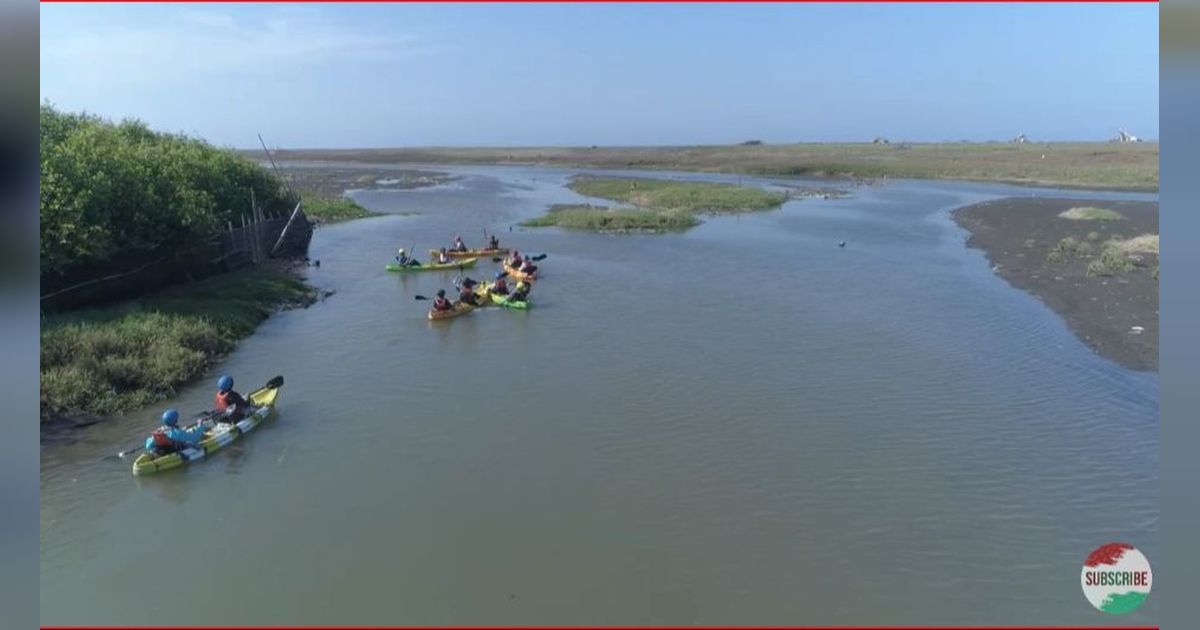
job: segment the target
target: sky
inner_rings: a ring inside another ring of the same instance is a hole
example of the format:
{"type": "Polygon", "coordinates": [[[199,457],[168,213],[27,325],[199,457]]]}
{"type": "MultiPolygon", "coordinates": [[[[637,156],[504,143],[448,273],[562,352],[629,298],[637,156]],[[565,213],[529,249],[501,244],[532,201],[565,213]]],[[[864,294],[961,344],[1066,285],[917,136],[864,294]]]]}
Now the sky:
{"type": "Polygon", "coordinates": [[[111,119],[138,118],[159,130],[191,134],[225,147],[252,148],[262,133],[271,147],[316,148],[427,146],[608,146],[734,143],[755,138],[769,143],[867,141],[879,135],[895,141],[1005,140],[1024,132],[1031,140],[1105,140],[1120,128],[1150,139],[1159,137],[1158,5],[1154,4],[484,4],[41,4],[41,98],[66,111],[88,111],[111,119]]]}

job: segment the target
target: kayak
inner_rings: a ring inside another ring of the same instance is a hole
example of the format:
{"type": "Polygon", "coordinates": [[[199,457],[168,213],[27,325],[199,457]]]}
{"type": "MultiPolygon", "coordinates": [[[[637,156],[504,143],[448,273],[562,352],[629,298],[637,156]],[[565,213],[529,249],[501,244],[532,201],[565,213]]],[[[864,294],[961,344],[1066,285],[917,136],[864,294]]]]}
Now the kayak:
{"type": "MultiPolygon", "coordinates": [[[[496,256],[509,253],[509,248],[498,248],[496,249],[484,249],[460,251],[447,250],[447,255],[452,258],[487,257],[492,256],[496,256]]],[[[432,257],[437,256],[441,251],[437,249],[430,249],[428,254],[432,257]]]]}
{"type": "Polygon", "coordinates": [[[386,270],[390,272],[408,272],[425,271],[448,270],[454,270],[474,267],[478,258],[465,258],[467,259],[458,260],[447,263],[429,263],[415,266],[411,265],[400,265],[394,262],[386,265],[386,270]]]}
{"type": "Polygon", "coordinates": [[[198,445],[165,455],[156,456],[151,453],[143,453],[136,458],[132,467],[133,476],[142,476],[177,468],[205,458],[240,438],[243,434],[248,433],[273,416],[277,402],[279,387],[259,389],[247,396],[249,402],[259,408],[235,424],[219,423],[205,432],[205,436],[198,445]]]}
{"type": "Polygon", "coordinates": [[[450,310],[444,311],[438,311],[431,308],[428,315],[428,320],[440,320],[452,318],[471,312],[475,307],[460,301],[454,303],[454,307],[450,310]]]}
{"type": "Polygon", "coordinates": [[[518,301],[512,300],[506,295],[491,293],[491,283],[482,283],[476,287],[476,294],[481,299],[486,300],[488,304],[523,310],[528,309],[530,305],[528,301],[518,301]]]}
{"type": "Polygon", "coordinates": [[[504,263],[503,268],[509,275],[511,277],[519,281],[523,280],[531,282],[537,280],[537,273],[536,271],[531,274],[524,273],[517,269],[513,268],[504,263]]]}
{"type": "Polygon", "coordinates": [[[524,310],[528,309],[530,305],[528,299],[521,301],[512,300],[509,296],[489,293],[489,296],[493,304],[494,304],[508,308],[524,310]]]}

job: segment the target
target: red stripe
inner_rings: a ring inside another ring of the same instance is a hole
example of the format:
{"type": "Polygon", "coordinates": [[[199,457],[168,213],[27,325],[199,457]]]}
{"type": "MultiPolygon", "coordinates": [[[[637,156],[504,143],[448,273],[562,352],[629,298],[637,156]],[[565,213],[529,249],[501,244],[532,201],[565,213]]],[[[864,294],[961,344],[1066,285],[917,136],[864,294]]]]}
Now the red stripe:
{"type": "MultiPolygon", "coordinates": [[[[613,628],[623,630],[866,630],[1096,630],[1096,626],[1076,625],[831,625],[724,625],[648,626],[626,625],[613,626],[591,625],[572,625],[568,626],[540,625],[479,626],[469,625],[408,626],[404,625],[200,625],[194,626],[174,625],[160,627],[175,630],[427,630],[488,630],[526,628],[541,630],[580,630],[613,628]]],[[[60,625],[43,625],[41,630],[114,630],[160,628],[154,625],[98,625],[82,626],[60,625]]],[[[1104,625],[1105,630],[1159,630],[1158,625],[1104,625]]]]}
{"type": "Polygon", "coordinates": [[[1085,561],[1085,566],[1090,567],[1095,567],[1101,565],[1116,565],[1118,561],[1124,554],[1126,550],[1135,549],[1131,544],[1113,542],[1103,545],[1092,552],[1085,561]]]}
{"type": "Polygon", "coordinates": [[[241,4],[296,3],[314,4],[319,3],[337,4],[342,3],[408,3],[412,2],[437,3],[514,3],[529,4],[552,3],[705,3],[746,4],[750,3],[763,4],[841,3],[872,4],[886,3],[895,4],[975,4],[979,3],[1024,4],[1064,3],[1071,4],[1101,4],[1158,3],[1160,0],[38,0],[42,3],[88,3],[95,4],[134,3],[138,4],[149,3],[161,4],[180,3],[237,3],[241,4]]]}

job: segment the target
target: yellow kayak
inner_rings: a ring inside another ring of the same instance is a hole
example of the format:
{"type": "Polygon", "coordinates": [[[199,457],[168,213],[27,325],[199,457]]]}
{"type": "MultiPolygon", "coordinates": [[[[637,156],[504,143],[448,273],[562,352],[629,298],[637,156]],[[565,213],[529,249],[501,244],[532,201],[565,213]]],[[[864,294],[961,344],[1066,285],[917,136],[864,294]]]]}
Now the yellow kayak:
{"type": "Polygon", "coordinates": [[[475,306],[459,301],[454,303],[453,309],[443,311],[439,311],[431,308],[428,314],[428,320],[442,320],[460,316],[474,310],[475,306]]]}
{"type": "Polygon", "coordinates": [[[531,282],[537,280],[537,273],[536,271],[531,274],[525,273],[517,269],[512,267],[505,263],[502,268],[508,273],[508,275],[512,278],[519,281],[524,281],[531,282]]]}
{"type": "Polygon", "coordinates": [[[151,453],[143,453],[136,458],[132,467],[133,476],[142,476],[177,468],[202,459],[235,441],[273,416],[277,402],[278,393],[283,384],[283,377],[276,377],[267,386],[249,394],[246,398],[257,409],[236,423],[216,423],[214,427],[205,431],[205,436],[198,445],[186,448],[166,455],[156,456],[151,453]]]}
{"type": "Polygon", "coordinates": [[[399,273],[422,271],[451,270],[458,270],[475,267],[474,266],[478,258],[468,258],[459,260],[452,260],[446,263],[442,263],[432,262],[420,265],[401,265],[394,262],[386,264],[385,269],[390,272],[401,272],[399,273]]]}

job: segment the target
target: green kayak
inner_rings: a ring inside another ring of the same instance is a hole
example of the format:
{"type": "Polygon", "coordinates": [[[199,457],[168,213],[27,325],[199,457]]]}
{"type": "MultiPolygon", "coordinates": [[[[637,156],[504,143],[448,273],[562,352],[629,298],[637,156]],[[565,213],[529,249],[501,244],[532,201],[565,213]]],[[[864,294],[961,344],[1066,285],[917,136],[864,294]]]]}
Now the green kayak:
{"type": "Polygon", "coordinates": [[[478,258],[466,258],[468,259],[456,260],[444,264],[432,263],[417,265],[400,265],[394,262],[386,264],[385,269],[390,272],[413,272],[422,271],[455,270],[474,267],[478,258]]]}
{"type": "Polygon", "coordinates": [[[479,283],[474,290],[476,295],[483,305],[490,303],[499,306],[516,309],[527,310],[530,305],[528,301],[520,301],[510,300],[507,295],[496,294],[491,292],[492,283],[479,283]]]}
{"type": "Polygon", "coordinates": [[[510,300],[508,296],[489,293],[490,298],[493,304],[494,304],[508,308],[525,310],[529,308],[530,305],[528,301],[518,301],[510,300]]]}

